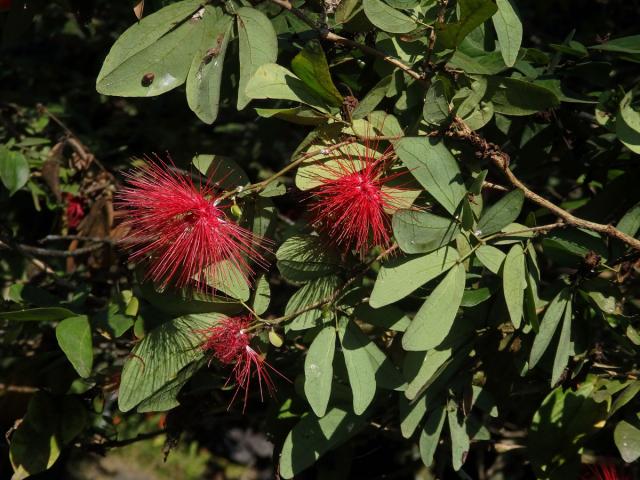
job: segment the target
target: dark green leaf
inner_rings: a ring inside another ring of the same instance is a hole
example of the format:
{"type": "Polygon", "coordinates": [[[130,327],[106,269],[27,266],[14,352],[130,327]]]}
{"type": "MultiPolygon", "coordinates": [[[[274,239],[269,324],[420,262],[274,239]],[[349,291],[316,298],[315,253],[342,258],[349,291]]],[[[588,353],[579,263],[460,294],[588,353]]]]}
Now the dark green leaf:
{"type": "Polygon", "coordinates": [[[529,362],[529,369],[533,368],[539,361],[551,342],[561,318],[570,301],[570,291],[566,288],[558,293],[550,303],[541,322],[540,329],[535,338],[532,347],[529,362]]]}
{"type": "Polygon", "coordinates": [[[524,193],[520,190],[514,190],[506,195],[497,202],[484,211],[477,225],[478,235],[486,236],[497,232],[514,221],[520,215],[524,200],[524,193]]]}
{"type": "Polygon", "coordinates": [[[590,49],[620,53],[631,54],[640,54],[640,35],[633,35],[607,41],[601,44],[589,47],[590,49]]]}
{"type": "Polygon", "coordinates": [[[63,320],[56,326],[56,335],[58,343],[60,347],[79,375],[84,378],[90,376],[93,363],[93,348],[91,327],[87,316],[74,316],[63,320]]]}
{"type": "Polygon", "coordinates": [[[570,354],[573,350],[573,345],[571,341],[572,308],[571,302],[568,302],[564,311],[562,327],[560,334],[559,341],[554,360],[553,365],[551,381],[551,385],[554,386],[560,379],[568,362],[570,354]]]}
{"type": "Polygon", "coordinates": [[[75,316],[75,313],[67,309],[59,307],[45,307],[41,308],[38,308],[14,311],[0,312],[0,319],[3,319],[13,321],[45,321],[49,322],[56,321],[75,316]]]}
{"type": "Polygon", "coordinates": [[[302,51],[297,54],[292,60],[291,65],[293,71],[306,85],[329,105],[336,107],[340,107],[343,102],[342,96],[334,85],[326,58],[319,41],[313,40],[307,43],[302,51]]]}
{"type": "Polygon", "coordinates": [[[384,77],[370,90],[353,111],[351,115],[353,119],[360,119],[364,118],[376,108],[381,101],[385,98],[393,77],[392,74],[384,77]]]}
{"type": "Polygon", "coordinates": [[[133,349],[123,368],[118,398],[118,405],[121,411],[125,412],[130,410],[160,390],[168,383],[174,380],[180,371],[189,364],[202,358],[204,354],[201,348],[202,334],[198,332],[214,325],[222,316],[218,314],[200,314],[183,316],[165,322],[147,333],[144,337],[133,349]]]}
{"type": "Polygon", "coordinates": [[[443,404],[436,407],[428,416],[420,436],[419,445],[421,458],[425,466],[430,466],[433,462],[433,457],[435,453],[444,424],[446,409],[444,404],[443,404]]]}
{"type": "Polygon", "coordinates": [[[286,240],[276,252],[276,256],[278,263],[278,268],[284,277],[289,280],[296,283],[304,282],[339,271],[339,261],[335,253],[330,249],[325,247],[318,237],[307,235],[296,235],[286,240]]]}
{"type": "Polygon", "coordinates": [[[434,215],[428,212],[417,210],[399,210],[393,216],[392,223],[394,235],[401,249],[406,253],[428,253],[449,243],[457,236],[460,231],[459,225],[455,220],[434,215]]]}
{"type": "MultiPolygon", "coordinates": [[[[323,300],[334,294],[343,282],[339,277],[333,275],[316,279],[306,284],[291,296],[285,308],[285,315],[291,315],[323,300]]],[[[286,325],[286,330],[298,331],[316,327],[322,316],[322,307],[318,307],[299,314],[286,325]]]]}
{"type": "Polygon", "coordinates": [[[633,99],[633,91],[628,92],[620,103],[618,115],[616,119],[616,134],[620,141],[628,148],[635,153],[640,153],[640,113],[631,107],[631,103],[633,99]]]}
{"type": "Polygon", "coordinates": [[[521,79],[509,78],[491,77],[489,80],[489,89],[487,93],[488,100],[491,100],[494,106],[494,111],[506,115],[523,116],[529,115],[557,106],[561,101],[552,90],[521,79]]]}
{"type": "Polygon", "coordinates": [[[312,465],[322,456],[346,441],[359,432],[366,422],[365,418],[337,408],[333,408],[328,411],[324,417],[319,418],[314,415],[306,415],[289,433],[283,445],[280,457],[279,468],[279,473],[282,478],[291,479],[312,465]]]}

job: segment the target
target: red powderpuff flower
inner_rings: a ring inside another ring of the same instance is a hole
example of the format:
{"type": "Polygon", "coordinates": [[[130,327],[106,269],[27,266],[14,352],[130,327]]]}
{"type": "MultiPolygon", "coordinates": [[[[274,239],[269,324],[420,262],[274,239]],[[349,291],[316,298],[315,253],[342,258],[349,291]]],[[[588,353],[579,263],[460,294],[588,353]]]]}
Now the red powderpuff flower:
{"type": "Polygon", "coordinates": [[[275,391],[275,386],[269,370],[286,379],[282,374],[265,361],[261,354],[250,346],[251,334],[248,330],[251,324],[251,317],[242,316],[240,317],[226,317],[213,326],[200,332],[207,336],[202,345],[202,349],[207,352],[211,352],[214,358],[226,365],[234,365],[231,375],[224,386],[227,386],[234,378],[237,386],[229,407],[234,402],[239,392],[244,391],[243,413],[246,407],[252,376],[257,376],[261,400],[263,400],[263,384],[267,389],[269,394],[273,395],[275,391]]]}
{"type": "Polygon", "coordinates": [[[84,203],[82,199],[71,194],[65,192],[64,197],[66,204],[66,209],[65,211],[66,221],[69,228],[77,228],[81,221],[85,217],[84,207],[84,203]]]}
{"type": "Polygon", "coordinates": [[[253,273],[251,262],[264,265],[265,261],[258,249],[265,248],[253,233],[230,220],[217,200],[213,185],[209,182],[196,186],[190,176],[174,172],[162,160],[152,161],[128,174],[128,185],[119,192],[116,205],[126,211],[125,225],[129,227],[128,245],[132,250],[131,261],[150,260],[146,276],[164,288],[170,284],[180,288],[196,282],[198,290],[211,290],[211,286],[227,280],[228,269],[219,268],[220,262],[228,260],[248,284],[253,273]]]}
{"type": "Polygon", "coordinates": [[[621,469],[612,464],[603,464],[592,465],[588,466],[588,472],[581,477],[581,480],[631,480],[631,477],[621,469]]]}
{"type": "Polygon", "coordinates": [[[356,249],[362,258],[373,246],[379,245],[385,247],[389,246],[391,241],[390,217],[384,210],[400,208],[399,200],[381,188],[388,182],[398,177],[402,173],[386,174],[388,162],[392,152],[391,147],[376,159],[373,149],[366,145],[364,154],[359,154],[355,157],[347,153],[337,158],[337,162],[327,163],[321,167],[322,173],[313,176],[318,185],[311,193],[311,205],[310,209],[314,222],[333,244],[345,250],[356,249]]]}

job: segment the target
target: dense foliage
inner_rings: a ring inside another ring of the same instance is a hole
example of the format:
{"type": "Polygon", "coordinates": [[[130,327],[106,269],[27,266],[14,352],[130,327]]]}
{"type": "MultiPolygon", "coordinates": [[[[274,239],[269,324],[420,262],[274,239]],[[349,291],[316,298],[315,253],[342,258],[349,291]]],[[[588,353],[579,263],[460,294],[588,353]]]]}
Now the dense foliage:
{"type": "Polygon", "coordinates": [[[509,0],[140,1],[133,10],[115,1],[0,1],[2,36],[0,126],[0,265],[4,299],[0,314],[0,424],[8,442],[0,450],[0,477],[72,475],[75,460],[162,435],[156,456],[166,458],[182,442],[196,441],[215,455],[206,468],[224,478],[449,478],[508,479],[635,478],[640,450],[638,351],[640,344],[640,189],[640,111],[637,87],[640,46],[634,2],[521,2],[509,0]]]}

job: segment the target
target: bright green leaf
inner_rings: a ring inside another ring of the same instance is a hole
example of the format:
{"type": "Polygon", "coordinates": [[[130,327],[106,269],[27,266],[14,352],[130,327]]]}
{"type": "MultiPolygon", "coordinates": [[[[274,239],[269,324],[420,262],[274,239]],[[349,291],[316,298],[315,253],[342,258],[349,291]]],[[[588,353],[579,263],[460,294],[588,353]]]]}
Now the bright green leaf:
{"type": "Polygon", "coordinates": [[[364,11],[369,20],[377,27],[386,32],[393,33],[407,33],[417,28],[417,24],[409,17],[396,9],[390,6],[381,0],[363,0],[364,11]]]}
{"type": "Polygon", "coordinates": [[[30,171],[28,162],[22,153],[10,150],[4,146],[0,144],[0,179],[4,185],[9,191],[10,196],[14,194],[26,184],[29,178],[30,171]]]}
{"type": "Polygon", "coordinates": [[[511,0],[496,0],[498,10],[492,19],[498,38],[502,55],[506,66],[511,67],[516,63],[522,40],[523,27],[513,4],[511,0]]]}
{"type": "Polygon", "coordinates": [[[406,137],[395,143],[396,152],[400,159],[420,183],[449,213],[453,215],[467,192],[457,161],[442,142],[426,137],[406,137]]]}
{"type": "Polygon", "coordinates": [[[497,10],[496,4],[490,0],[459,0],[458,3],[460,12],[458,21],[453,23],[440,23],[436,25],[437,37],[438,41],[446,48],[455,48],[464,40],[467,35],[491,17],[497,10]]]}
{"type": "Polygon", "coordinates": [[[293,58],[291,65],[293,72],[314,92],[328,104],[339,108],[343,102],[343,97],[334,85],[325,54],[319,41],[315,40],[311,40],[305,45],[304,49],[293,58]]]}
{"type": "Polygon", "coordinates": [[[621,456],[626,463],[631,463],[640,458],[640,429],[626,421],[622,420],[616,426],[614,432],[614,441],[619,451],[621,456]]]}
{"type": "Polygon", "coordinates": [[[91,373],[93,362],[93,348],[91,327],[88,319],[85,315],[66,318],[59,323],[56,328],[56,335],[59,346],[80,376],[84,378],[88,377],[91,373]]]}
{"type": "Polygon", "coordinates": [[[506,257],[505,253],[498,249],[492,246],[488,245],[481,245],[476,251],[476,256],[485,267],[494,274],[498,274],[506,257]]]}

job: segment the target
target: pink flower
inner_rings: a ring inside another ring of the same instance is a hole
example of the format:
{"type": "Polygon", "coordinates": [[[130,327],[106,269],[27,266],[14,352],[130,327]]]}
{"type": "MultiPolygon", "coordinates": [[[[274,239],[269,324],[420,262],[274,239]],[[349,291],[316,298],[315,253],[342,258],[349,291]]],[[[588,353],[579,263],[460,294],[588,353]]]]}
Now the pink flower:
{"type": "Polygon", "coordinates": [[[164,288],[171,284],[179,288],[195,284],[198,290],[213,290],[209,285],[227,281],[228,269],[220,268],[220,262],[227,261],[240,272],[247,284],[253,273],[251,262],[264,266],[265,260],[258,250],[264,248],[259,240],[253,233],[230,220],[225,213],[225,207],[216,201],[217,194],[212,183],[196,186],[190,176],[173,171],[160,160],[156,160],[128,174],[128,185],[118,193],[117,206],[126,211],[125,225],[129,227],[128,241],[132,252],[130,259],[135,262],[148,261],[147,277],[164,288]]]}
{"type": "Polygon", "coordinates": [[[587,472],[581,476],[581,480],[631,480],[631,477],[622,469],[613,464],[601,463],[599,464],[587,466],[587,472]]]}
{"type": "Polygon", "coordinates": [[[382,188],[385,184],[398,177],[399,173],[387,175],[388,162],[392,152],[390,147],[382,156],[375,158],[373,149],[366,145],[364,154],[356,157],[346,154],[338,159],[337,165],[324,164],[321,168],[323,172],[314,178],[320,185],[314,188],[311,194],[311,211],[314,223],[332,244],[346,251],[355,249],[362,258],[374,246],[388,247],[391,242],[390,216],[384,210],[399,208],[399,200],[382,188]]]}
{"type": "Polygon", "coordinates": [[[262,355],[252,348],[250,344],[251,336],[249,329],[251,325],[251,317],[243,316],[239,317],[226,317],[210,328],[199,332],[205,334],[206,338],[201,347],[204,351],[212,353],[213,357],[223,364],[228,365],[234,365],[231,375],[227,381],[226,386],[235,378],[236,389],[229,406],[234,402],[239,392],[244,391],[243,412],[245,410],[252,378],[257,376],[261,400],[263,400],[263,384],[267,389],[269,394],[273,395],[275,391],[275,386],[269,370],[286,379],[282,374],[265,361],[262,355]]]}

